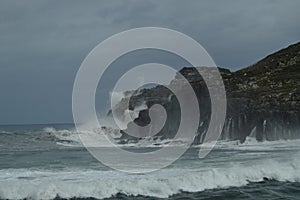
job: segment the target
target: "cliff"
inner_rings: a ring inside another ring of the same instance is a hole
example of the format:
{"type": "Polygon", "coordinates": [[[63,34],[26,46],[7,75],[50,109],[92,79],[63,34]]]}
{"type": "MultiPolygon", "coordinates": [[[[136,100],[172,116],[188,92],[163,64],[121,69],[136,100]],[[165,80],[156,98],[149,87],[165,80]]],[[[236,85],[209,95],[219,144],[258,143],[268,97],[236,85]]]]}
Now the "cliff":
{"type": "MultiPolygon", "coordinates": [[[[266,140],[289,139],[300,138],[300,43],[297,43],[268,56],[257,63],[244,69],[233,72],[223,68],[219,68],[226,89],[227,103],[227,112],[226,119],[222,133],[221,139],[230,139],[244,141],[247,136],[255,137],[259,141],[266,140]]],[[[157,135],[157,137],[168,138],[172,138],[176,132],[180,120],[180,108],[177,100],[170,90],[163,86],[159,86],[149,89],[144,89],[129,99],[123,99],[117,106],[120,113],[124,112],[124,102],[129,101],[130,109],[132,110],[143,103],[149,108],[154,104],[160,104],[164,106],[167,112],[168,116],[165,126],[157,135]]],[[[189,82],[195,91],[198,99],[201,113],[201,117],[199,123],[198,135],[195,139],[195,143],[201,143],[210,120],[210,99],[206,85],[195,68],[184,68],[179,71],[189,82]]],[[[135,121],[138,125],[143,126],[149,123],[148,109],[139,111],[139,116],[135,121]]],[[[121,140],[135,140],[137,139],[123,133],[121,140]]],[[[179,76],[176,76],[170,84],[177,84],[181,82],[179,76]]],[[[202,67],[202,69],[209,71],[212,68],[206,67],[202,67]]]]}

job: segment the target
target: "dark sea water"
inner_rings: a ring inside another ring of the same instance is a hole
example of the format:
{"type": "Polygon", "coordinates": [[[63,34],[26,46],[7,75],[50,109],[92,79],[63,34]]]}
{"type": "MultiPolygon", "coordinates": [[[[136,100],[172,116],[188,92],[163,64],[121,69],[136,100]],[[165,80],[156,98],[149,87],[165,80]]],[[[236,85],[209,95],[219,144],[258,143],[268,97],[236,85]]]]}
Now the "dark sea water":
{"type": "MultiPolygon", "coordinates": [[[[200,146],[190,148],[181,158],[168,167],[151,173],[143,174],[130,174],[114,170],[102,164],[91,156],[81,144],[73,125],[65,124],[61,125],[46,125],[0,126],[0,199],[135,199],[300,199],[300,140],[264,142],[259,143],[249,137],[244,145],[236,141],[220,141],[206,158],[202,159],[197,158],[200,146]]],[[[162,140],[160,145],[145,141],[138,144],[125,145],[120,148],[134,152],[147,151],[153,151],[163,147],[167,148],[162,140]]],[[[113,147],[104,144],[101,148],[106,151],[113,147]]]]}

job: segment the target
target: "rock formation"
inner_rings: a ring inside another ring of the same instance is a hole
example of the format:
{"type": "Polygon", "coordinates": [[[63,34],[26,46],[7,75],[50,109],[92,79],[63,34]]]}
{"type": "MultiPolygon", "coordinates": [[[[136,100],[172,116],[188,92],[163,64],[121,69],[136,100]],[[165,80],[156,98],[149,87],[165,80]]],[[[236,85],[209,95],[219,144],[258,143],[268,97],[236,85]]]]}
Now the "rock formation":
{"type": "MultiPolygon", "coordinates": [[[[220,139],[240,140],[242,143],[248,136],[255,137],[259,141],[266,140],[289,139],[300,138],[300,43],[297,43],[268,56],[257,63],[244,69],[233,72],[223,68],[219,68],[226,89],[227,103],[227,115],[222,134],[220,139]]],[[[144,89],[129,99],[124,99],[116,106],[120,113],[124,112],[124,102],[129,101],[129,109],[133,110],[144,102],[148,108],[155,104],[160,104],[164,106],[167,112],[168,117],[165,126],[157,135],[157,137],[166,138],[172,138],[176,133],[180,120],[180,108],[177,100],[170,90],[163,86],[159,86],[149,89],[144,89]]],[[[209,94],[205,83],[195,68],[184,68],[179,71],[189,82],[195,91],[197,96],[201,113],[201,117],[195,143],[201,143],[210,121],[211,107],[209,94]]],[[[140,110],[138,118],[133,122],[141,126],[145,126],[150,121],[148,109],[140,110]]],[[[124,133],[120,140],[138,140],[124,133]]],[[[179,76],[176,76],[170,84],[177,84],[181,82],[179,76]]],[[[206,67],[200,69],[209,71],[212,68],[206,67]]]]}

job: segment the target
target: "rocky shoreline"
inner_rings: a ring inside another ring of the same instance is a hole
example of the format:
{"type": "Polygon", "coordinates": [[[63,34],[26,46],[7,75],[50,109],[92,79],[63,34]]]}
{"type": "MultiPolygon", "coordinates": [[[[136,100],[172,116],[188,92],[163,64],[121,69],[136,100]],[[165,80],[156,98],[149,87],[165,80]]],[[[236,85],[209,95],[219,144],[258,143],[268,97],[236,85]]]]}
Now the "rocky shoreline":
{"type": "MultiPolygon", "coordinates": [[[[236,140],[245,141],[247,136],[255,137],[258,141],[267,140],[290,139],[300,138],[300,43],[297,43],[268,56],[255,64],[246,68],[233,72],[227,69],[219,68],[225,86],[227,99],[227,114],[221,137],[221,139],[236,140]]],[[[146,104],[146,109],[140,111],[137,119],[133,122],[143,127],[150,122],[148,108],[155,104],[160,104],[164,106],[168,116],[164,128],[155,136],[165,139],[173,138],[180,122],[180,108],[177,99],[167,87],[161,86],[148,89],[144,89],[129,99],[124,98],[115,108],[121,113],[125,111],[124,102],[129,102],[129,109],[133,111],[135,107],[146,104]]],[[[195,144],[201,143],[208,127],[210,120],[211,110],[210,99],[206,85],[202,78],[195,68],[184,68],[179,71],[189,82],[193,88],[197,96],[201,113],[195,144]]],[[[139,139],[128,135],[122,131],[123,134],[119,142],[126,142],[139,139]]],[[[178,75],[170,84],[179,84],[181,81],[178,75]]],[[[206,67],[200,69],[209,71],[212,68],[206,67]]]]}

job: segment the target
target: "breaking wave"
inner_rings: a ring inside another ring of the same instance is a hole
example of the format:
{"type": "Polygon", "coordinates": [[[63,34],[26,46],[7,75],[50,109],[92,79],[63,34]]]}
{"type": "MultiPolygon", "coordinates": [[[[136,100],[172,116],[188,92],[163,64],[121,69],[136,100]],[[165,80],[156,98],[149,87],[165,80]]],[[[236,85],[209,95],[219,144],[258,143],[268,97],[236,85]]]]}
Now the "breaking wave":
{"type": "Polygon", "coordinates": [[[228,163],[228,165],[221,167],[183,170],[181,169],[165,169],[154,173],[142,175],[133,175],[112,171],[103,171],[76,169],[69,169],[62,171],[45,171],[22,169],[14,169],[0,170],[0,198],[7,199],[21,199],[25,198],[38,199],[53,199],[57,196],[64,198],[79,197],[83,198],[91,197],[100,199],[110,197],[119,194],[131,195],[135,196],[139,195],[155,197],[165,198],[183,191],[190,192],[198,192],[208,189],[221,188],[225,188],[233,186],[242,186],[246,185],[250,182],[257,182],[261,181],[265,178],[281,181],[300,182],[300,169],[299,154],[288,162],[283,162],[268,160],[260,162],[256,162],[241,164],[228,163]]]}

